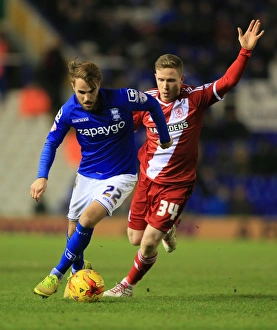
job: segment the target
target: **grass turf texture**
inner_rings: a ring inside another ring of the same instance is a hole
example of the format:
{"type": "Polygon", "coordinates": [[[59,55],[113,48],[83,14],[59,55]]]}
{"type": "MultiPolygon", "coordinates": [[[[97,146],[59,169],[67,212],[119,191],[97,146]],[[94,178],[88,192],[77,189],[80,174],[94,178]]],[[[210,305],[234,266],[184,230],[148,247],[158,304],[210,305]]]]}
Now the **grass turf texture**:
{"type": "MultiPolygon", "coordinates": [[[[277,271],[276,254],[277,243],[270,241],[235,241],[231,242],[215,241],[199,241],[178,237],[178,249],[169,255],[160,247],[158,262],[136,287],[133,298],[104,298],[98,303],[84,304],[62,299],[66,279],[63,281],[57,293],[46,300],[33,294],[33,287],[47,275],[51,268],[57,264],[64,246],[65,239],[62,235],[0,234],[1,267],[0,274],[1,281],[0,296],[0,330],[36,329],[43,330],[68,329],[122,330],[175,329],[197,329],[202,330],[231,329],[256,330],[277,329],[277,294],[276,275],[277,271]]],[[[96,234],[86,251],[86,258],[92,262],[94,267],[104,278],[106,288],[111,288],[126,275],[132,263],[137,248],[130,245],[126,238],[99,238],[96,234]]]]}

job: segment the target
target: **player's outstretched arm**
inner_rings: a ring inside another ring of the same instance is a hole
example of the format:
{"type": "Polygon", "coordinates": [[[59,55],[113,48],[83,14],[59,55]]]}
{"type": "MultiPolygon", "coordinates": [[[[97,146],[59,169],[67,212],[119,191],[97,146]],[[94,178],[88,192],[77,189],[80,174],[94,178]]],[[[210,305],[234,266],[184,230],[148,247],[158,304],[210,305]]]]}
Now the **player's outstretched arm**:
{"type": "Polygon", "coordinates": [[[244,48],[248,50],[253,50],[256,45],[259,38],[264,34],[264,30],[260,31],[259,33],[260,29],[261,23],[259,19],[255,20],[252,20],[249,25],[249,26],[247,30],[244,35],[240,27],[237,28],[238,32],[238,39],[242,48],[244,48]]]}

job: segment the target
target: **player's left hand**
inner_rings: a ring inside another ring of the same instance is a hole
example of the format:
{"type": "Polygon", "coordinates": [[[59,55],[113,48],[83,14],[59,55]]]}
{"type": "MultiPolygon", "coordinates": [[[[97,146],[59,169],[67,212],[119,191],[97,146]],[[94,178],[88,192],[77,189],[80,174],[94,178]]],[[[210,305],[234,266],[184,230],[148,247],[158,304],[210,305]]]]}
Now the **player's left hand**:
{"type": "Polygon", "coordinates": [[[166,143],[161,144],[159,139],[158,141],[157,139],[157,143],[162,149],[166,149],[170,147],[173,143],[173,139],[174,138],[170,137],[170,141],[166,143]]]}
{"type": "Polygon", "coordinates": [[[253,50],[256,45],[259,38],[264,34],[264,30],[262,30],[259,34],[261,23],[259,19],[257,20],[253,20],[251,21],[247,30],[244,35],[240,27],[237,28],[238,32],[238,39],[242,48],[244,48],[248,50],[253,50]]]}

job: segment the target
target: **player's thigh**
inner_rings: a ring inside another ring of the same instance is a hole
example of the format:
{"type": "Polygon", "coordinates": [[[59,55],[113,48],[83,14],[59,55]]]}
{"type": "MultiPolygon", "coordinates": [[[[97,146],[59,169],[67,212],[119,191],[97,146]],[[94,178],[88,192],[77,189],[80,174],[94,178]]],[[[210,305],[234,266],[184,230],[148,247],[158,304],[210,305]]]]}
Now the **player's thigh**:
{"type": "Polygon", "coordinates": [[[94,196],[94,200],[99,202],[102,206],[106,208],[108,215],[111,216],[114,211],[122,205],[126,198],[130,195],[134,188],[136,184],[137,180],[137,175],[125,174],[115,176],[102,181],[98,183],[97,191],[94,196]]]}
{"type": "Polygon", "coordinates": [[[190,186],[179,186],[161,185],[153,184],[151,191],[149,195],[149,200],[153,200],[147,212],[146,219],[147,223],[153,227],[160,230],[165,233],[169,230],[178,219],[184,208],[192,192],[194,184],[190,186]]]}
{"type": "Polygon", "coordinates": [[[111,216],[114,210],[118,208],[130,194],[134,188],[137,181],[137,176],[135,175],[125,174],[106,179],[107,180],[99,180],[90,178],[77,174],[69,207],[68,218],[73,221],[78,221],[85,210],[90,206],[93,201],[96,201],[104,207],[107,212],[107,214],[111,216]]]}
{"type": "Polygon", "coordinates": [[[97,200],[93,200],[83,212],[80,217],[79,222],[83,227],[92,228],[94,228],[98,222],[108,215],[108,212],[106,208],[100,203],[97,200]]]}
{"type": "Polygon", "coordinates": [[[87,177],[85,177],[77,173],[76,176],[70,201],[68,215],[68,219],[74,222],[78,222],[83,211],[89,206],[93,199],[93,188],[95,180],[87,177]]]}

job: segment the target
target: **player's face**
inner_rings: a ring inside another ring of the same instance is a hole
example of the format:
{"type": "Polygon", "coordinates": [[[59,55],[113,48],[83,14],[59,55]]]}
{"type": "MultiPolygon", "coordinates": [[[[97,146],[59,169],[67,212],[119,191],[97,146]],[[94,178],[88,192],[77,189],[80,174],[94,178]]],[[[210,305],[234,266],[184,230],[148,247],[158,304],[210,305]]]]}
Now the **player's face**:
{"type": "Polygon", "coordinates": [[[100,86],[94,89],[91,89],[83,79],[79,78],[78,77],[73,85],[72,83],[72,87],[81,106],[86,110],[91,111],[97,110],[98,104],[97,99],[98,101],[99,90],[100,86]]]}
{"type": "Polygon", "coordinates": [[[165,102],[170,102],[175,101],[178,97],[180,93],[181,87],[182,81],[183,83],[184,75],[180,76],[176,70],[171,68],[165,68],[160,70],[156,70],[156,72],[155,76],[157,85],[160,95],[160,99],[165,102]]]}

